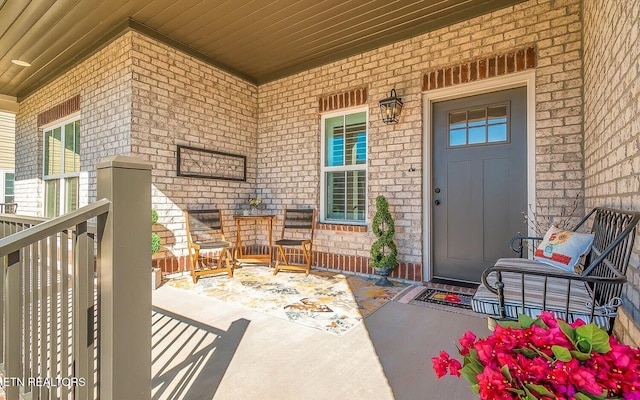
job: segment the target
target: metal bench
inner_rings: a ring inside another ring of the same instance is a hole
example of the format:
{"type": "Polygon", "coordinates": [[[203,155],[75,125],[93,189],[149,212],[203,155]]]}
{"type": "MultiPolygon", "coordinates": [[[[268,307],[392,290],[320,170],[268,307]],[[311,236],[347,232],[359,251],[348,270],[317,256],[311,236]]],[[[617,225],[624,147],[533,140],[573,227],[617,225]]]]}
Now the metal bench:
{"type": "Polygon", "coordinates": [[[499,259],[494,266],[485,270],[482,275],[482,283],[472,299],[472,307],[476,312],[483,313],[494,319],[517,319],[520,313],[535,317],[542,311],[553,311],[557,317],[572,322],[579,318],[587,323],[592,322],[607,329],[611,333],[618,306],[622,305],[621,294],[623,285],[626,281],[626,273],[634,242],[637,224],[640,219],[640,212],[610,209],[597,207],[585,216],[573,230],[575,232],[586,226],[588,221],[593,220],[590,231],[595,237],[592,245],[582,264],[581,273],[566,272],[532,259],[524,258],[524,250],[527,243],[533,244],[533,249],[543,238],[516,236],[511,241],[511,247],[520,257],[499,259]]]}

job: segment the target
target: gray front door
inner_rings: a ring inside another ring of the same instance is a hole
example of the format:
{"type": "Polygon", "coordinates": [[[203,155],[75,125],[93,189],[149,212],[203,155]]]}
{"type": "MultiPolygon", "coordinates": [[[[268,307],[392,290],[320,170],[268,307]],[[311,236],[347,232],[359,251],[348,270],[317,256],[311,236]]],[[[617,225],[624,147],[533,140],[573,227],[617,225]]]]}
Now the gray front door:
{"type": "Polygon", "coordinates": [[[527,211],[526,87],[522,87],[458,99],[433,103],[433,185],[432,189],[433,233],[433,277],[479,283],[482,270],[494,264],[497,259],[514,255],[509,246],[509,239],[518,233],[527,233],[522,213],[527,211]]]}

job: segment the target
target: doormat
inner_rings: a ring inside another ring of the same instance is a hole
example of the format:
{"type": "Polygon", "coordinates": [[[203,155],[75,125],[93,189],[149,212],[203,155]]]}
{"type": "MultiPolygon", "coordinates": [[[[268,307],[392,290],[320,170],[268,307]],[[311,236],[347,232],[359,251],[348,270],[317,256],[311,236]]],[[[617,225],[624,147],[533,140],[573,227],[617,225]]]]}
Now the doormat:
{"type": "Polygon", "coordinates": [[[420,302],[424,302],[447,306],[471,310],[471,303],[472,295],[437,289],[426,289],[423,293],[417,296],[413,301],[420,302]]]}

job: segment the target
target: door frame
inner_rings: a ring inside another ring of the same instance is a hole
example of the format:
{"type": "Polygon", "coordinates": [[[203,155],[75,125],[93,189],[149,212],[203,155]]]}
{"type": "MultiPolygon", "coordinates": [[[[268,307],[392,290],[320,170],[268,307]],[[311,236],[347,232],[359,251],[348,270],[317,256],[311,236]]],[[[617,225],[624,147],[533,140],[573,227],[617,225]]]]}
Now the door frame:
{"type": "MultiPolygon", "coordinates": [[[[430,281],[433,277],[433,248],[432,244],[433,236],[433,218],[431,204],[433,200],[432,187],[433,161],[432,156],[433,149],[432,132],[432,117],[433,103],[437,102],[513,88],[526,86],[527,90],[527,117],[526,121],[527,131],[527,203],[535,206],[535,75],[535,69],[525,71],[456,86],[428,91],[422,94],[423,106],[423,199],[422,205],[423,225],[423,281],[430,281]]],[[[533,218],[531,206],[527,211],[529,218],[533,218]]],[[[529,225],[528,235],[533,237],[534,233],[529,225]]]]}

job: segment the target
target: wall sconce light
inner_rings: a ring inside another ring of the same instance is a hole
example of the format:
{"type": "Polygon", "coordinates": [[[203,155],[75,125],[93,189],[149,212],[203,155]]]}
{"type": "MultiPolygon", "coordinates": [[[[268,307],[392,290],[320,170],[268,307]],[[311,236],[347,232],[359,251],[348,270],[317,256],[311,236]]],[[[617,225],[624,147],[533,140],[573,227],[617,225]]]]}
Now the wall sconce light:
{"type": "Polygon", "coordinates": [[[382,119],[385,124],[396,123],[399,121],[399,117],[403,106],[401,99],[397,97],[396,93],[395,88],[391,90],[391,96],[379,101],[380,108],[382,115],[382,119]]]}

